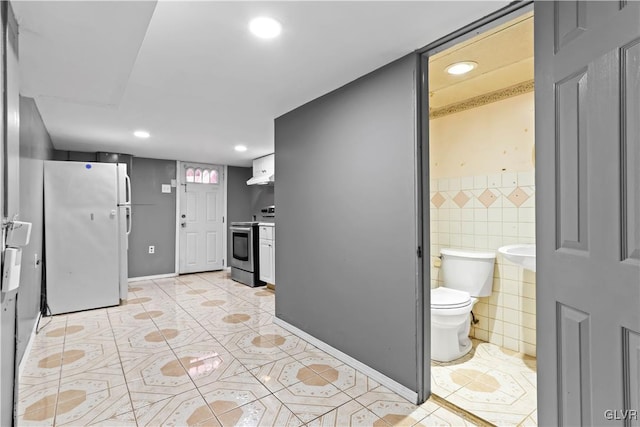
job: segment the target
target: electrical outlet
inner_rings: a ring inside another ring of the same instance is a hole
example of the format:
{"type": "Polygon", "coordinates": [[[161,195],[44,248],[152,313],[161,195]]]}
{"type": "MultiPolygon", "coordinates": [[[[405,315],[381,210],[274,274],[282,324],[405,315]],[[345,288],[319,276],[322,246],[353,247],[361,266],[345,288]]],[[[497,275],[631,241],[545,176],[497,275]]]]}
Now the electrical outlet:
{"type": "Polygon", "coordinates": [[[149,245],[148,253],[150,254],[154,254],[155,252],[155,246],[151,245],[150,247],[149,245]]]}

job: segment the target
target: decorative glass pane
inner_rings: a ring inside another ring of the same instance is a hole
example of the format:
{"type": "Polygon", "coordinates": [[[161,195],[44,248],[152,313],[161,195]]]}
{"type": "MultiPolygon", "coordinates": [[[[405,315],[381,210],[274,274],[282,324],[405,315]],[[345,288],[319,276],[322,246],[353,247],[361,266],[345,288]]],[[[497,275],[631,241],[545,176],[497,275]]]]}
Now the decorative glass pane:
{"type": "Polygon", "coordinates": [[[195,183],[202,183],[202,172],[199,168],[195,170],[195,183]]]}
{"type": "Polygon", "coordinates": [[[209,183],[209,170],[207,169],[206,168],[203,172],[202,182],[205,183],[209,183]]]}
{"type": "Polygon", "coordinates": [[[214,184],[218,184],[218,174],[217,170],[211,170],[210,179],[209,178],[209,183],[214,184]]]}
{"type": "Polygon", "coordinates": [[[192,168],[188,168],[186,171],[186,182],[194,182],[194,169],[192,168]]]}

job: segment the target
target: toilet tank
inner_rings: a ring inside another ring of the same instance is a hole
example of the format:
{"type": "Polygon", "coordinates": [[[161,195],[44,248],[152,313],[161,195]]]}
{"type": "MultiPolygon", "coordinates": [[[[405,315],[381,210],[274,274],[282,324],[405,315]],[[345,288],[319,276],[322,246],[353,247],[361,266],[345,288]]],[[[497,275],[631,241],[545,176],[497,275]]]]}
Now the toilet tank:
{"type": "Polygon", "coordinates": [[[440,252],[442,260],[441,267],[444,287],[465,291],[474,297],[485,297],[490,295],[492,291],[493,277],[496,254],[487,250],[482,252],[462,249],[443,248],[440,252]]]}

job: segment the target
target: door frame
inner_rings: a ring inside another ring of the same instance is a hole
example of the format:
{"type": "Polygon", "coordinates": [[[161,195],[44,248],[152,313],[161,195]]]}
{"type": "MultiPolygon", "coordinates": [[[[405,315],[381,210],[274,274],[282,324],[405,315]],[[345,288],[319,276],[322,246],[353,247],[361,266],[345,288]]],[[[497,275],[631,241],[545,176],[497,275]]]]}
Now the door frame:
{"type": "Polygon", "coordinates": [[[417,153],[418,237],[418,242],[422,249],[422,255],[419,259],[417,296],[418,304],[416,317],[418,338],[417,349],[417,365],[418,403],[428,400],[431,394],[431,377],[430,366],[431,354],[430,331],[431,327],[430,310],[430,291],[431,276],[430,235],[430,213],[429,204],[430,182],[429,159],[429,117],[423,113],[429,111],[429,97],[423,95],[428,93],[429,86],[428,65],[429,57],[448,48],[482,33],[503,23],[510,21],[518,16],[533,10],[533,0],[525,0],[510,4],[437,40],[416,51],[419,56],[416,79],[417,145],[417,153]]]}
{"type": "MultiPolygon", "coordinates": [[[[191,163],[191,162],[176,160],[176,200],[175,223],[175,264],[174,268],[176,276],[180,274],[180,214],[181,208],[179,192],[185,182],[181,171],[184,163],[191,163]]],[[[227,183],[228,175],[228,165],[216,165],[222,167],[223,179],[223,183],[222,187],[224,208],[223,209],[223,229],[222,233],[223,245],[223,250],[226,255],[227,248],[227,232],[228,226],[227,222],[228,216],[228,187],[227,183]]],[[[227,269],[229,261],[225,255],[223,259],[223,269],[227,269]]],[[[212,162],[208,164],[215,166],[212,162]]],[[[201,162],[192,162],[196,164],[201,162]]]]}

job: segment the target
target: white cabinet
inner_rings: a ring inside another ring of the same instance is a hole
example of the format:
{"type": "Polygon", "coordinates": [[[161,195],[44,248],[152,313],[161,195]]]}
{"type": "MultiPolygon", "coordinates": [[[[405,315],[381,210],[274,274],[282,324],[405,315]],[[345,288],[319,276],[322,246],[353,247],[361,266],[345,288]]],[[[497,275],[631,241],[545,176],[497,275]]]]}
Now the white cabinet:
{"type": "Polygon", "coordinates": [[[259,224],[259,258],[260,280],[270,284],[275,284],[275,227],[272,225],[267,225],[259,224]]]}
{"type": "Polygon", "coordinates": [[[274,160],[274,153],[266,156],[253,160],[253,175],[254,177],[273,174],[275,169],[274,160]]]}

